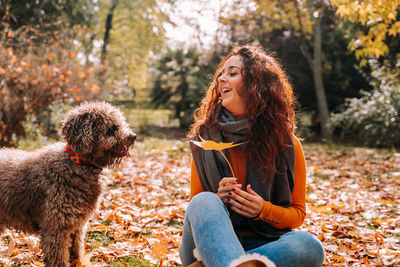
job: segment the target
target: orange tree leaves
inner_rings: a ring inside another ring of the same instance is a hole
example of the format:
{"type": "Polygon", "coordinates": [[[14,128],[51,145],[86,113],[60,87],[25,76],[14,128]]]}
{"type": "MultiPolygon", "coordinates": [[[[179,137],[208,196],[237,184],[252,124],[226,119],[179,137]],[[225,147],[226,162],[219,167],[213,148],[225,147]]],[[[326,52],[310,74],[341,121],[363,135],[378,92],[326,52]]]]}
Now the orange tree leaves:
{"type": "Polygon", "coordinates": [[[12,32],[7,28],[7,24],[3,22],[4,31],[9,33],[0,37],[0,146],[15,146],[20,138],[24,136],[23,122],[30,116],[34,117],[41,113],[53,103],[62,102],[66,100],[79,101],[90,98],[99,93],[100,89],[95,83],[93,69],[86,69],[76,57],[78,49],[74,44],[73,35],[83,31],[78,27],[61,29],[56,33],[52,32],[42,33],[29,26],[24,27],[12,32]]]}

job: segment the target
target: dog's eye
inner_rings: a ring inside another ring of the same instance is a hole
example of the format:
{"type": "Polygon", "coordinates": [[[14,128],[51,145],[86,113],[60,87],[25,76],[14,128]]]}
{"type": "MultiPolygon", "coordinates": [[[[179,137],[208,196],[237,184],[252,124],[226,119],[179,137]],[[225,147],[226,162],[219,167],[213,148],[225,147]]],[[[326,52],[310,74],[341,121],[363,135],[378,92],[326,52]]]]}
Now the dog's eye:
{"type": "Polygon", "coordinates": [[[108,129],[106,134],[110,136],[114,135],[117,130],[117,126],[115,125],[112,126],[112,127],[108,129]]]}

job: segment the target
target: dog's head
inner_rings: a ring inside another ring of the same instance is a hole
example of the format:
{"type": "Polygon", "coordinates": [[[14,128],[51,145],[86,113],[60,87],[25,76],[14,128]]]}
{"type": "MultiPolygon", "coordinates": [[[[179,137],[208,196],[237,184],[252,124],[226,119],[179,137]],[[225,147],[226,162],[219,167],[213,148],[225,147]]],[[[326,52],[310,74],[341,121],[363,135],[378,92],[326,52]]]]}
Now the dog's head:
{"type": "Polygon", "coordinates": [[[110,166],[118,164],[122,158],[129,156],[129,149],[134,143],[136,136],[127,124],[121,111],[117,108],[105,102],[88,102],[74,108],[68,113],[63,121],[62,126],[60,130],[60,134],[72,149],[85,161],[100,167],[110,166]]]}

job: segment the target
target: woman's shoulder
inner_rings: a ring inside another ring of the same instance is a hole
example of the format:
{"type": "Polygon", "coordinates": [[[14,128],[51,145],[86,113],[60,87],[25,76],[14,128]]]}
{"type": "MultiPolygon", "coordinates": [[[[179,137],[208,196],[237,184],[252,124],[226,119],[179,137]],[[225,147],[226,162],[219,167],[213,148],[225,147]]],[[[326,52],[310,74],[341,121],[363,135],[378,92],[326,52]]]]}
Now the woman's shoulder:
{"type": "Polygon", "coordinates": [[[296,145],[301,145],[300,139],[295,135],[293,133],[292,138],[292,140],[295,146],[296,145]]]}
{"type": "Polygon", "coordinates": [[[302,151],[302,145],[300,140],[297,136],[293,134],[292,136],[292,140],[295,150],[298,151],[298,150],[302,151]]]}

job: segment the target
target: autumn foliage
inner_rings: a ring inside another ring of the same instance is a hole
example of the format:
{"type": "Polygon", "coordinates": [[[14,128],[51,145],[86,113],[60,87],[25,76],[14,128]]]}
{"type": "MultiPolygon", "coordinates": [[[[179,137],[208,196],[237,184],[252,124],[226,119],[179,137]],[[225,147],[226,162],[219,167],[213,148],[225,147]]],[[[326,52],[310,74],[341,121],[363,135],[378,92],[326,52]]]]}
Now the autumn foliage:
{"type": "Polygon", "coordinates": [[[25,26],[13,32],[5,20],[6,14],[1,25],[3,29],[0,39],[0,146],[15,146],[20,138],[24,136],[23,123],[30,117],[34,117],[47,109],[51,103],[87,100],[99,93],[100,89],[95,82],[94,75],[94,69],[82,66],[79,59],[79,49],[74,43],[74,36],[80,32],[80,27],[75,27],[71,29],[61,27],[59,31],[43,33],[30,26],[25,26]]]}
{"type": "MultiPolygon", "coordinates": [[[[358,148],[344,148],[304,144],[307,166],[307,217],[301,229],[313,233],[322,241],[326,255],[324,266],[399,266],[400,262],[400,218],[398,213],[400,182],[400,153],[392,150],[385,150],[358,148]]],[[[85,240],[85,259],[90,257],[92,266],[181,266],[178,251],[181,238],[184,213],[190,197],[190,151],[188,145],[177,141],[171,141],[166,145],[160,146],[160,141],[151,139],[146,146],[141,142],[137,142],[132,158],[119,168],[104,170],[106,191],[95,214],[89,225],[85,240]]],[[[38,238],[6,230],[0,241],[0,262],[10,266],[14,263],[40,266],[41,259],[38,238]]]]}

